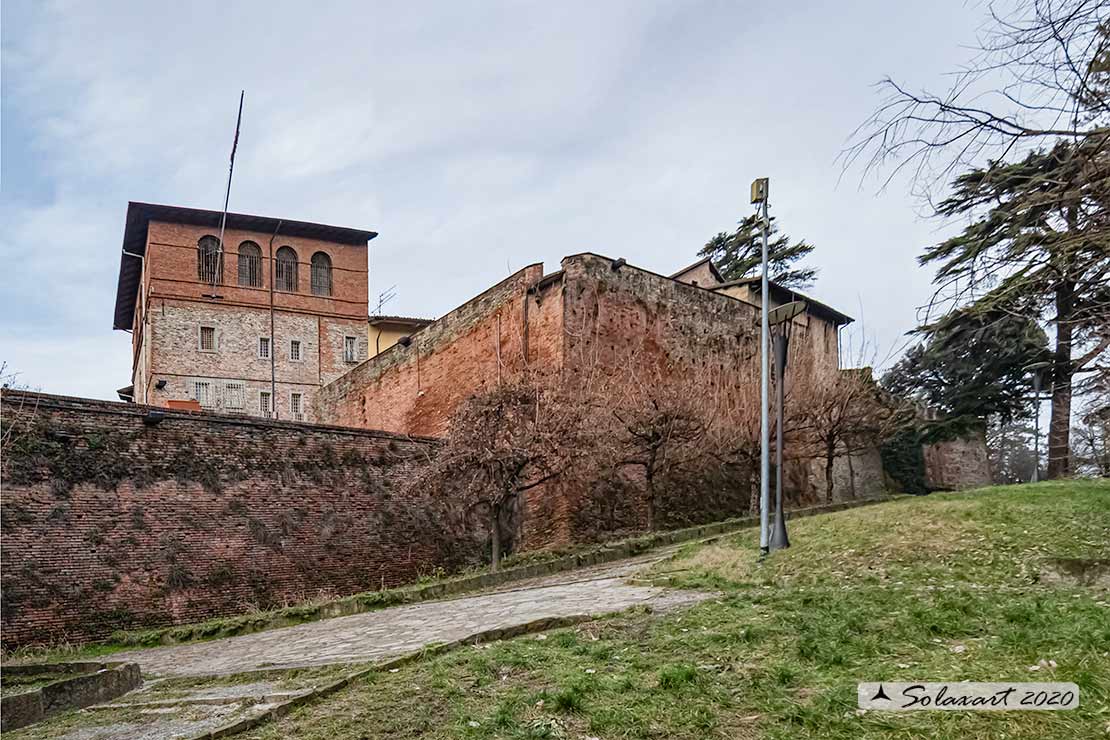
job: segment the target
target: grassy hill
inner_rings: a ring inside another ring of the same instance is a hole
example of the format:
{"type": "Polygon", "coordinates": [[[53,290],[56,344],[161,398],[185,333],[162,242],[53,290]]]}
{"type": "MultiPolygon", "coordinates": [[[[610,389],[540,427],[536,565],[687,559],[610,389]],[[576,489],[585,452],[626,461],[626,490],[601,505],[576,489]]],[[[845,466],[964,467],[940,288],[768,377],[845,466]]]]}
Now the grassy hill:
{"type": "Polygon", "coordinates": [[[660,584],[717,591],[720,596],[693,608],[666,614],[628,613],[570,629],[458,651],[376,676],[243,737],[344,740],[369,737],[560,738],[990,738],[1101,737],[1110,732],[1110,600],[1105,574],[1097,583],[1089,560],[1110,560],[1110,482],[1060,482],[913,498],[801,520],[791,526],[792,548],[759,562],[753,531],[687,549],[651,574],[660,584]],[[1081,687],[1081,708],[1063,712],[857,712],[856,683],[862,680],[1073,681],[1081,687]]]}

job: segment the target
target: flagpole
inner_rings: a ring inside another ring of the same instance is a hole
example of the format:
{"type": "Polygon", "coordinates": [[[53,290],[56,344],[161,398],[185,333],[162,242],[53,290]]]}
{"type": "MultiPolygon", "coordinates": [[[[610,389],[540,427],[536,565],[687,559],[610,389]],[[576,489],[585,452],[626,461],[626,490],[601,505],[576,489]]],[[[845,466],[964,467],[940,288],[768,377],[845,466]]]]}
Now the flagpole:
{"type": "Polygon", "coordinates": [[[235,158],[240,131],[242,113],[245,90],[241,90],[234,138],[230,156],[229,172],[225,196],[225,200],[221,217],[218,243],[217,268],[213,275],[213,288],[222,273],[224,246],[224,237],[235,158]]]}

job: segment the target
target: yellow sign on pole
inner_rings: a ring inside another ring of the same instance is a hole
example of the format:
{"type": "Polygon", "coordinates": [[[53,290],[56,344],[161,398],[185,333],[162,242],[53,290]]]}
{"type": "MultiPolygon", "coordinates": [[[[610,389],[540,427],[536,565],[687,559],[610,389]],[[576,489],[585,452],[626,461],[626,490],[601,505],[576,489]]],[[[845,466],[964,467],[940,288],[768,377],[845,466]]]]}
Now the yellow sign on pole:
{"type": "Polygon", "coordinates": [[[768,196],[769,182],[769,178],[758,178],[752,182],[751,189],[751,202],[753,204],[766,202],[768,196]]]}

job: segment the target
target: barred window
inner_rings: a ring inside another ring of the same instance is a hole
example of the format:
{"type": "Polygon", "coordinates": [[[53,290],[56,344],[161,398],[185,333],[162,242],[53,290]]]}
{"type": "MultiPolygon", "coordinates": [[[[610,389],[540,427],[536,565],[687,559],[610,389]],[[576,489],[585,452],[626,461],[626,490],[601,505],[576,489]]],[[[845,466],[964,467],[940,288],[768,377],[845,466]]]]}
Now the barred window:
{"type": "Polygon", "coordinates": [[[330,296],[332,293],[332,267],[330,258],[325,252],[316,252],[311,259],[311,282],[312,294],[320,296],[330,296]]]}
{"type": "Polygon", "coordinates": [[[212,326],[199,326],[199,350],[205,352],[215,352],[217,348],[216,343],[216,329],[212,326]]]}
{"type": "Polygon", "coordinates": [[[290,411],[291,415],[294,420],[301,421],[304,419],[303,412],[302,393],[296,392],[292,392],[290,396],[290,411]]]}
{"type": "Polygon", "coordinates": [[[272,396],[270,391],[261,391],[259,398],[259,412],[263,417],[268,418],[272,417],[272,396]]]}
{"type": "Polygon", "coordinates": [[[301,361],[302,357],[301,348],[302,344],[300,340],[290,340],[289,357],[290,361],[301,361]]]}
{"type": "Polygon", "coordinates": [[[227,410],[243,410],[245,399],[245,384],[241,382],[234,381],[225,383],[225,392],[224,405],[227,410]]]}
{"type": "Polygon", "coordinates": [[[358,347],[357,338],[353,336],[344,336],[344,363],[358,363],[358,347]]]}
{"type": "Polygon", "coordinates": [[[259,337],[258,344],[258,355],[259,359],[270,359],[271,349],[269,337],[259,337]]]}
{"type": "Polygon", "coordinates": [[[260,248],[255,242],[245,241],[239,246],[238,255],[238,285],[248,287],[262,287],[262,253],[260,248]]]}
{"type": "Polygon", "coordinates": [[[297,253],[290,247],[284,246],[278,249],[275,258],[275,286],[276,290],[287,292],[296,292],[298,288],[298,272],[297,253]]]}
{"type": "Polygon", "coordinates": [[[222,264],[220,244],[219,240],[213,236],[207,235],[198,240],[197,253],[197,265],[198,279],[203,282],[211,284],[217,284],[222,283],[222,264]]]}
{"type": "Polygon", "coordinates": [[[212,384],[208,381],[194,381],[194,397],[199,403],[202,408],[212,408],[215,404],[214,394],[212,392],[212,384]]]}

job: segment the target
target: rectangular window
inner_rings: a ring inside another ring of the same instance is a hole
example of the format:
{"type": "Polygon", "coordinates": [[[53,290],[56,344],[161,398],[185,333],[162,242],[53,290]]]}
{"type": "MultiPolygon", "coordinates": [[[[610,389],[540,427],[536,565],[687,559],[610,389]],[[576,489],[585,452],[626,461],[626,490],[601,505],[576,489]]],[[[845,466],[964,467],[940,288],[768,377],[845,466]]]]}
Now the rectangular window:
{"type": "Polygon", "coordinates": [[[271,350],[269,337],[259,337],[258,344],[258,358],[268,360],[270,357],[271,350]]]}
{"type": "Polygon", "coordinates": [[[292,392],[290,396],[290,412],[293,419],[299,421],[303,421],[304,417],[303,414],[302,393],[296,392],[292,392]]]}
{"type": "Polygon", "coordinates": [[[216,352],[216,329],[212,326],[201,326],[199,329],[199,350],[205,352],[216,352]]]}
{"type": "Polygon", "coordinates": [[[344,363],[358,363],[358,347],[357,338],[352,336],[346,336],[344,339],[344,363]]]}
{"type": "Polygon", "coordinates": [[[227,382],[225,385],[225,408],[228,410],[243,410],[245,403],[245,384],[241,382],[227,382]]]}
{"type": "Polygon", "coordinates": [[[272,397],[270,391],[261,391],[259,398],[259,411],[262,416],[266,418],[272,418],[272,397]]]}
{"type": "Polygon", "coordinates": [[[301,340],[290,340],[289,357],[290,361],[301,361],[302,357],[301,348],[301,340]]]}
{"type": "Polygon", "coordinates": [[[205,381],[194,381],[194,399],[199,402],[202,408],[211,408],[215,405],[211,382],[205,381]]]}

